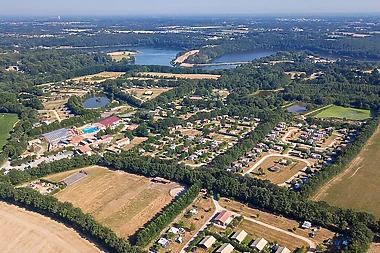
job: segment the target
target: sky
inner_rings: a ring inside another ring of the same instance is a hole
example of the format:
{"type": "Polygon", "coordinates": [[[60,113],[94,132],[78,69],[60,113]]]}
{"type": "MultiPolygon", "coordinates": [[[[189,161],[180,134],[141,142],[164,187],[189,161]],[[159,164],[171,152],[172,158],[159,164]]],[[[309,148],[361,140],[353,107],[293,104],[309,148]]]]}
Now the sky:
{"type": "Polygon", "coordinates": [[[380,13],[380,0],[274,0],[32,0],[23,0],[11,1],[1,0],[0,16],[26,16],[87,15],[162,15],[186,15],[229,14],[313,14],[354,13],[380,13]]]}

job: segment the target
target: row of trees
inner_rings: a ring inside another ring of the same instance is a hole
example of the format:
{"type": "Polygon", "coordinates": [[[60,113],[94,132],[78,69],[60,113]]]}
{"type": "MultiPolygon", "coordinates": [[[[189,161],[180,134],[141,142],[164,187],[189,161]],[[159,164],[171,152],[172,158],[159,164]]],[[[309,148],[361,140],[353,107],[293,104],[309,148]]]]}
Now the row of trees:
{"type": "Polygon", "coordinates": [[[150,221],[148,225],[144,226],[144,228],[137,233],[136,238],[136,244],[139,246],[145,246],[147,245],[160,234],[163,229],[173,221],[173,219],[177,217],[185,208],[191,204],[198,195],[200,191],[200,184],[196,183],[191,186],[181,197],[174,201],[163,211],[157,217],[150,221]]]}
{"type": "Polygon", "coordinates": [[[55,197],[48,195],[42,195],[38,192],[29,188],[15,188],[11,183],[0,182],[0,200],[23,207],[29,210],[37,212],[61,222],[68,226],[73,228],[81,234],[89,238],[105,249],[110,252],[137,253],[146,252],[135,246],[131,246],[126,240],[117,236],[113,231],[94,219],[91,215],[83,213],[79,208],[74,207],[71,203],[58,201],[55,197]]]}

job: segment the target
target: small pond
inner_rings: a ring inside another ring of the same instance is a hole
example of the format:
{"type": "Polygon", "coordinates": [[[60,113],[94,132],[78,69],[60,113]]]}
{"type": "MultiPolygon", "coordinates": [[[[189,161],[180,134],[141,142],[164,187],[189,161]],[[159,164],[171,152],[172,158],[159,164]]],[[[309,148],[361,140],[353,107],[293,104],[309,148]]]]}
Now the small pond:
{"type": "Polygon", "coordinates": [[[286,108],[287,111],[293,113],[300,113],[304,112],[308,110],[305,104],[299,103],[297,104],[295,104],[290,106],[286,108]]]}
{"type": "Polygon", "coordinates": [[[109,99],[107,97],[103,96],[96,96],[96,95],[90,98],[89,98],[83,102],[83,104],[84,108],[89,109],[99,108],[104,106],[108,104],[109,103],[109,99]]]}

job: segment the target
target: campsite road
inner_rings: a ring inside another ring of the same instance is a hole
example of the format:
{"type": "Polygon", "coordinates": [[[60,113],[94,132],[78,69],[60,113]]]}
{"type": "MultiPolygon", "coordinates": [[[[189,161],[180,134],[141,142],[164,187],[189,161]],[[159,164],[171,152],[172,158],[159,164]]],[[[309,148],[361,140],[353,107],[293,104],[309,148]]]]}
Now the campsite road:
{"type": "MultiPolygon", "coordinates": [[[[298,235],[288,231],[282,229],[251,218],[252,217],[242,216],[247,220],[253,222],[257,224],[265,227],[285,234],[290,236],[301,240],[304,241],[309,244],[309,251],[307,252],[314,252],[317,246],[317,244],[313,241],[308,238],[298,235]]],[[[222,211],[227,209],[223,208],[215,198],[215,196],[214,195],[213,202],[215,206],[215,211],[214,213],[208,221],[197,231],[193,237],[189,242],[185,244],[181,251],[181,253],[186,253],[185,249],[187,248],[191,241],[193,241],[198,235],[201,231],[203,231],[216,215],[218,213],[222,211]]],[[[231,212],[236,216],[240,216],[240,214],[230,211],[231,212]]]]}

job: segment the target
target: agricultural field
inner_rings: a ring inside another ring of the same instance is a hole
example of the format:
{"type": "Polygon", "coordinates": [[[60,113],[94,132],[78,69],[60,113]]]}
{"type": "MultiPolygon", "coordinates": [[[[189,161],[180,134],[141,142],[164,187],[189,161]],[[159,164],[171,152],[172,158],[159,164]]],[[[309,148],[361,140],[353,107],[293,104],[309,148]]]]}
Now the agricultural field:
{"type": "Polygon", "coordinates": [[[37,213],[27,211],[19,207],[0,202],[0,222],[1,230],[0,235],[2,239],[0,243],[0,252],[43,252],[47,253],[66,252],[103,252],[75,231],[75,230],[44,216],[37,213]]]}
{"type": "Polygon", "coordinates": [[[140,72],[139,75],[148,77],[161,78],[166,78],[185,79],[211,79],[215,80],[219,79],[220,75],[208,74],[176,74],[170,73],[150,72],[140,72]]]}
{"type": "Polygon", "coordinates": [[[119,51],[115,52],[111,52],[107,53],[110,57],[111,55],[112,60],[117,61],[117,62],[123,60],[121,59],[131,60],[131,57],[137,54],[139,54],[139,52],[135,51],[119,51]]]}
{"type": "Polygon", "coordinates": [[[370,110],[366,110],[353,108],[349,108],[338,106],[333,105],[315,115],[316,118],[335,118],[351,120],[365,120],[371,117],[371,113],[370,110]]]}
{"type": "Polygon", "coordinates": [[[12,131],[14,125],[18,120],[18,116],[15,114],[0,114],[0,149],[2,149],[5,144],[6,144],[7,140],[10,136],[10,132],[12,131]]]}
{"type": "Polygon", "coordinates": [[[100,72],[100,73],[78,77],[71,79],[72,81],[76,83],[85,82],[91,83],[98,82],[102,82],[106,80],[110,80],[115,79],[125,74],[125,72],[100,72]]]}
{"type": "Polygon", "coordinates": [[[252,174],[256,177],[262,179],[266,179],[276,184],[282,184],[307,166],[305,162],[292,159],[287,157],[277,156],[271,156],[263,159],[266,159],[258,166],[263,169],[264,175],[258,175],[258,168],[254,170],[252,174]],[[287,160],[291,160],[293,162],[289,165],[283,164],[278,164],[281,159],[287,160]],[[268,170],[271,166],[277,166],[280,170],[276,172],[268,170]]]}
{"type": "Polygon", "coordinates": [[[148,100],[152,99],[163,93],[173,88],[127,88],[129,89],[123,89],[125,90],[123,91],[131,94],[139,99],[144,100],[148,100]]]}
{"type": "Polygon", "coordinates": [[[366,211],[374,214],[378,218],[380,218],[380,199],[377,197],[380,190],[380,186],[377,179],[380,177],[380,172],[377,159],[373,159],[380,156],[380,126],[355,159],[349,164],[347,169],[329,182],[314,196],[314,200],[320,200],[325,201],[332,205],[347,208],[351,208],[362,211],[366,211]]]}
{"type": "MultiPolygon", "coordinates": [[[[223,207],[229,210],[265,223],[287,231],[294,231],[294,227],[296,229],[294,233],[296,234],[310,239],[309,234],[311,230],[306,230],[299,228],[300,223],[294,220],[288,219],[284,217],[273,214],[256,209],[248,207],[244,204],[239,202],[230,200],[225,198],[221,198],[219,204],[223,207]]],[[[332,231],[322,228],[315,232],[315,237],[311,240],[318,244],[322,244],[324,240],[335,237],[332,231]]],[[[251,229],[255,236],[260,236],[257,231],[262,231],[264,239],[266,237],[265,233],[271,236],[276,236],[274,237],[280,238],[285,235],[283,233],[275,231],[263,231],[264,228],[251,229]]],[[[289,244],[289,242],[293,242],[297,238],[291,237],[285,245],[289,248],[294,248],[298,246],[289,244]]],[[[252,222],[249,222],[249,226],[251,226],[252,222]]],[[[243,229],[246,229],[249,231],[249,227],[243,229]]],[[[302,240],[300,243],[304,243],[302,240]]]]}
{"type": "MultiPolygon", "coordinates": [[[[169,203],[174,199],[169,192],[177,191],[184,188],[178,184],[172,183],[166,185],[152,182],[149,178],[134,175],[120,171],[113,171],[103,167],[95,166],[83,168],[88,174],[88,176],[59,192],[55,196],[61,201],[67,201],[80,208],[86,213],[90,213],[99,221],[117,233],[117,235],[126,238],[135,233],[141,227],[152,218],[169,203]]],[[[54,179],[59,181],[71,174],[64,172],[45,178],[50,180],[54,179]]]]}

